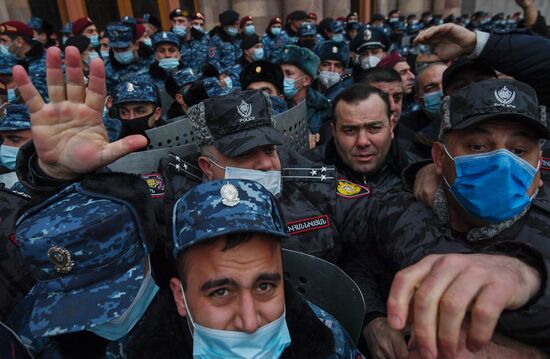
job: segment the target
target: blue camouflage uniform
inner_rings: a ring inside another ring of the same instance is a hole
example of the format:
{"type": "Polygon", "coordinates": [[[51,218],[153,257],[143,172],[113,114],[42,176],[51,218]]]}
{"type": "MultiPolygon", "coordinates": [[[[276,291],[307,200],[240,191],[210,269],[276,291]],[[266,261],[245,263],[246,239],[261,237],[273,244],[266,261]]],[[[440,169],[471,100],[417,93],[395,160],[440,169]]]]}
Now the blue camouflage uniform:
{"type": "MultiPolygon", "coordinates": [[[[0,56],[0,75],[12,76],[13,72],[12,70],[15,65],[17,64],[16,59],[12,56],[0,56]]],[[[6,87],[7,95],[7,101],[11,103],[15,103],[16,100],[15,89],[7,89],[7,85],[6,87]]]]}
{"type": "MultiPolygon", "coordinates": [[[[270,27],[266,31],[266,33],[261,36],[261,42],[263,46],[265,54],[264,59],[271,62],[276,63],[280,60],[284,46],[286,46],[289,41],[287,33],[281,30],[277,35],[272,32],[270,27]]],[[[270,26],[274,24],[281,24],[281,19],[278,17],[273,17],[270,23],[270,26]]]]}
{"type": "MultiPolygon", "coordinates": [[[[105,65],[107,91],[110,95],[118,84],[124,81],[132,79],[139,76],[143,76],[147,74],[151,63],[151,59],[138,58],[137,54],[135,59],[128,64],[123,64],[117,60],[112,49],[111,49],[109,57],[110,61],[105,65]]],[[[112,48],[125,48],[134,43],[134,33],[129,25],[121,23],[112,23],[107,26],[107,32],[109,39],[109,46],[112,48]]]]}
{"type": "MultiPolygon", "coordinates": [[[[20,131],[30,130],[31,126],[30,119],[30,115],[27,106],[22,104],[9,104],[2,110],[0,110],[0,132],[10,134],[8,133],[20,131]]],[[[3,174],[0,177],[0,182],[4,183],[7,188],[22,193],[27,193],[25,189],[20,183],[15,173],[15,162],[18,150],[18,148],[16,148],[2,144],[0,147],[1,170],[3,174]]]]}
{"type": "Polygon", "coordinates": [[[40,94],[46,102],[49,100],[46,81],[46,52],[42,44],[37,41],[33,41],[32,47],[26,55],[24,59],[17,62],[25,67],[26,67],[29,78],[40,94]]]}
{"type": "Polygon", "coordinates": [[[240,46],[240,40],[227,34],[222,28],[218,28],[218,30],[211,38],[211,46],[208,51],[208,62],[213,63],[217,63],[224,71],[237,65],[238,60],[242,55],[242,50],[240,46]]]}
{"type": "MultiPolygon", "coordinates": [[[[179,64],[171,70],[167,69],[166,70],[160,66],[160,62],[156,60],[149,66],[149,70],[147,74],[142,75],[144,79],[152,81],[156,85],[159,90],[165,89],[165,81],[169,76],[171,72],[184,68],[184,65],[180,59],[179,64]]],[[[181,44],[179,36],[172,32],[159,31],[153,36],[152,41],[153,47],[156,51],[157,47],[162,44],[171,44],[175,46],[179,49],[181,44]]]]}
{"type": "Polygon", "coordinates": [[[209,49],[213,47],[212,42],[208,34],[194,28],[191,28],[191,39],[187,41],[182,41],[181,46],[181,59],[185,67],[192,68],[195,73],[200,73],[204,65],[210,61],[209,54],[209,49]]]}

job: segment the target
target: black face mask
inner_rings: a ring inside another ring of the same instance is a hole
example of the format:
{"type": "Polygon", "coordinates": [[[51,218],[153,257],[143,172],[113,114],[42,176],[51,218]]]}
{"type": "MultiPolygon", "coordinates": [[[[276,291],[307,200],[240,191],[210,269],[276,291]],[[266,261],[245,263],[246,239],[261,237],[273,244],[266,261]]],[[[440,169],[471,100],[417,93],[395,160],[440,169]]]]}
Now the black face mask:
{"type": "Polygon", "coordinates": [[[302,47],[308,48],[308,49],[312,50],[315,48],[316,44],[316,40],[314,39],[303,39],[305,40],[301,40],[301,43],[302,47]]]}
{"type": "Polygon", "coordinates": [[[145,116],[132,119],[133,120],[120,120],[121,124],[120,132],[119,134],[119,138],[128,137],[126,136],[134,135],[138,134],[147,137],[145,133],[146,130],[150,129],[149,125],[149,121],[154,114],[150,114],[145,116]]]}

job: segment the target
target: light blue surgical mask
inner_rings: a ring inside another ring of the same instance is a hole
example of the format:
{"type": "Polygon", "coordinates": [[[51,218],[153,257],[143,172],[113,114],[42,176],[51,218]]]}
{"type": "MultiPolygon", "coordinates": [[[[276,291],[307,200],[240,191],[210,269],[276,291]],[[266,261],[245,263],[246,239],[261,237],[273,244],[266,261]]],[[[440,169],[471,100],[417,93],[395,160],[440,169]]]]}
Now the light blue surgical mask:
{"type": "Polygon", "coordinates": [[[132,50],[127,50],[129,51],[121,52],[116,52],[115,51],[114,56],[117,61],[122,64],[129,64],[133,62],[136,59],[134,54],[132,50]]]}
{"type": "Polygon", "coordinates": [[[9,50],[8,46],[4,45],[0,45],[0,56],[8,57],[12,56],[12,55],[9,50]]]}
{"type": "Polygon", "coordinates": [[[252,55],[254,61],[258,61],[263,59],[264,57],[264,49],[262,48],[256,48],[253,53],[253,57],[252,55]]]}
{"type": "Polygon", "coordinates": [[[127,335],[142,317],[145,313],[150,304],[159,290],[159,288],[152,277],[151,270],[149,270],[135,298],[129,307],[122,315],[107,322],[88,329],[91,332],[99,336],[112,341],[115,341],[127,335]]]}
{"type": "Polygon", "coordinates": [[[304,77],[303,76],[295,80],[295,79],[290,78],[284,78],[283,86],[284,88],[284,94],[285,98],[290,99],[291,99],[300,91],[303,86],[297,89],[295,85],[297,81],[304,77]]]}
{"type": "Polygon", "coordinates": [[[205,30],[203,26],[199,25],[193,25],[193,27],[194,29],[203,33],[205,33],[205,30]]]}
{"type": "Polygon", "coordinates": [[[526,161],[505,149],[501,149],[485,153],[459,156],[455,157],[451,156],[446,147],[444,147],[445,152],[455,163],[456,177],[451,185],[444,176],[443,178],[451,192],[460,205],[470,214],[487,222],[496,223],[509,219],[521,213],[531,202],[533,198],[528,196],[527,192],[531,185],[540,166],[540,160],[537,169],[526,161]]]}
{"type": "Polygon", "coordinates": [[[230,166],[224,167],[218,164],[210,158],[209,159],[212,163],[219,168],[225,171],[225,179],[243,179],[255,181],[262,185],[275,196],[281,193],[282,187],[282,179],[281,172],[273,170],[271,171],[264,171],[231,167],[230,166]]]}
{"type": "Polygon", "coordinates": [[[99,36],[97,35],[92,35],[94,36],[89,36],[90,42],[92,46],[93,47],[97,47],[99,44],[99,36]]]}
{"type": "Polygon", "coordinates": [[[335,34],[332,38],[333,41],[338,42],[343,42],[344,40],[344,35],[341,33],[337,34],[335,34]]]}
{"type": "Polygon", "coordinates": [[[146,45],[150,47],[152,47],[152,42],[151,38],[144,38],[142,42],[146,45]]]}
{"type": "Polygon", "coordinates": [[[236,36],[238,33],[238,29],[236,27],[232,26],[230,27],[228,27],[226,32],[227,32],[228,35],[232,37],[236,36]]]}
{"type": "Polygon", "coordinates": [[[16,94],[15,89],[7,89],[7,99],[9,103],[16,103],[17,99],[17,95],[16,94]]]}
{"type": "Polygon", "coordinates": [[[227,90],[228,89],[232,89],[233,87],[233,83],[231,77],[227,76],[228,77],[225,77],[224,81],[226,85],[227,90]]]}
{"type": "Polygon", "coordinates": [[[100,51],[101,57],[104,59],[108,59],[109,57],[109,51],[100,51]]]}
{"type": "Polygon", "coordinates": [[[99,54],[96,52],[94,51],[92,51],[88,53],[88,57],[86,61],[86,64],[90,65],[91,61],[96,58],[99,58],[99,54]]]}
{"type": "MultiPolygon", "coordinates": [[[[255,332],[250,333],[235,331],[211,329],[204,327],[193,321],[190,311],[187,309],[187,319],[192,330],[193,340],[193,358],[208,359],[244,358],[251,359],[276,359],[280,357],[284,351],[291,343],[291,339],[286,320],[286,311],[277,319],[259,328],[255,332]]],[[[180,282],[180,288],[182,292],[185,305],[188,308],[185,294],[180,282]]]]}
{"type": "Polygon", "coordinates": [[[439,114],[441,102],[443,96],[443,92],[441,91],[435,91],[437,92],[432,92],[424,94],[423,99],[423,108],[428,112],[434,114],[439,114]]]}
{"type": "Polygon", "coordinates": [[[164,58],[160,60],[159,61],[159,66],[163,69],[167,71],[171,71],[176,69],[179,65],[179,60],[176,58],[164,58]]]}
{"type": "Polygon", "coordinates": [[[172,31],[176,34],[181,37],[183,37],[187,35],[187,31],[188,31],[187,27],[183,26],[173,26],[172,31]]]}
{"type": "Polygon", "coordinates": [[[62,44],[65,44],[68,39],[68,37],[67,36],[63,36],[62,39],[62,44]]]}
{"type": "Polygon", "coordinates": [[[271,28],[271,32],[274,36],[278,36],[281,32],[281,28],[271,28]]]}
{"type": "Polygon", "coordinates": [[[255,26],[253,25],[246,25],[244,29],[244,33],[249,36],[253,35],[255,32],[255,26]]]}
{"type": "Polygon", "coordinates": [[[0,144],[0,159],[2,164],[8,169],[12,171],[15,170],[16,164],[16,160],[19,150],[19,148],[2,144],[1,146],[0,144]]]}

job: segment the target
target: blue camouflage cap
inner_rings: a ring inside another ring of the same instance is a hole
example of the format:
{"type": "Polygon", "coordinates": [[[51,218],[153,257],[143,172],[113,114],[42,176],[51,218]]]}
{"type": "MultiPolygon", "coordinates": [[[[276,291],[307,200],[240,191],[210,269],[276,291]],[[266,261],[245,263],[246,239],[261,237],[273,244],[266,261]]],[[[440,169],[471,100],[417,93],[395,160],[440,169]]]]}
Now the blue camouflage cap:
{"type": "Polygon", "coordinates": [[[158,90],[154,84],[143,79],[137,79],[132,81],[125,81],[116,86],[113,96],[113,105],[118,105],[123,103],[136,102],[147,102],[155,104],[159,104],[159,99],[158,90]]]}
{"type": "Polygon", "coordinates": [[[120,316],[128,309],[139,291],[145,275],[145,265],[149,250],[137,212],[128,202],[109,196],[85,190],[79,182],[71,185],[41,204],[25,211],[16,224],[20,252],[37,282],[25,299],[25,303],[33,306],[25,323],[25,330],[37,337],[58,335],[89,329],[120,316]]]}
{"type": "Polygon", "coordinates": [[[27,25],[32,29],[39,31],[41,30],[43,25],[43,21],[41,18],[37,17],[31,17],[28,22],[27,25]]]}
{"type": "Polygon", "coordinates": [[[233,233],[263,233],[282,238],[287,238],[286,228],[275,198],[265,187],[255,181],[230,179],[205,182],[195,187],[183,195],[176,203],[173,210],[172,222],[173,228],[173,255],[175,259],[181,251],[210,239],[233,233]]]}
{"type": "Polygon", "coordinates": [[[73,30],[73,23],[69,21],[70,22],[65,23],[61,29],[61,33],[66,34],[71,34],[73,30]]]}
{"type": "Polygon", "coordinates": [[[310,23],[306,22],[305,22],[300,26],[299,31],[299,35],[300,37],[307,36],[314,36],[318,33],[317,32],[316,26],[310,23]]]}
{"type": "Polygon", "coordinates": [[[207,94],[209,98],[217,97],[223,95],[226,91],[222,88],[218,79],[213,77],[208,77],[203,80],[203,84],[207,94]]]}
{"type": "Polygon", "coordinates": [[[29,130],[31,127],[30,118],[30,114],[26,105],[16,104],[10,104],[5,107],[5,115],[3,116],[0,115],[0,132],[12,132],[25,130],[29,130]]]}
{"type": "Polygon", "coordinates": [[[324,42],[319,45],[316,51],[321,61],[329,60],[333,60],[342,62],[346,67],[349,59],[349,46],[344,42],[339,42],[330,40],[324,42]]]}
{"type": "Polygon", "coordinates": [[[0,74],[3,75],[12,75],[13,71],[13,67],[17,64],[16,59],[12,56],[0,56],[0,74]]]}
{"type": "Polygon", "coordinates": [[[179,49],[181,45],[180,38],[180,37],[173,32],[158,31],[152,38],[153,46],[156,49],[157,46],[165,43],[174,45],[179,49]]]}
{"type": "Polygon", "coordinates": [[[168,77],[165,82],[165,86],[166,90],[170,96],[174,98],[176,93],[184,86],[190,84],[198,79],[198,77],[194,70],[190,68],[184,68],[171,73],[168,77]]]}
{"type": "Polygon", "coordinates": [[[107,35],[109,39],[109,46],[115,48],[125,48],[135,41],[135,35],[133,29],[129,25],[118,22],[108,24],[106,29],[107,35]]]}
{"type": "Polygon", "coordinates": [[[333,33],[340,33],[344,31],[344,25],[342,21],[332,21],[330,25],[330,31],[333,33]]]}

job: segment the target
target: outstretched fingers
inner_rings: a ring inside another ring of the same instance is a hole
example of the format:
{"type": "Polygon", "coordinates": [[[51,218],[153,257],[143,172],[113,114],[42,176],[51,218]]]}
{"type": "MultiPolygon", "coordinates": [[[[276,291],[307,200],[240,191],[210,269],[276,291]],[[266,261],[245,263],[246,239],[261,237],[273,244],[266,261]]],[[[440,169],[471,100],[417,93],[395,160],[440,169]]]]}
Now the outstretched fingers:
{"type": "Polygon", "coordinates": [[[86,105],[96,111],[101,113],[103,110],[106,93],[106,83],[105,68],[102,60],[98,59],[92,59],[90,66],[88,89],[86,93],[86,105]]]}
{"type": "Polygon", "coordinates": [[[86,87],[82,70],[81,65],[80,53],[76,47],[72,46],[65,47],[65,68],[67,80],[67,100],[74,103],[84,103],[86,94],[86,87]]]}
{"type": "Polygon", "coordinates": [[[131,135],[118,140],[112,143],[107,144],[101,151],[101,165],[103,166],[107,165],[132,152],[139,150],[147,145],[147,140],[145,136],[139,135],[131,135]]]}
{"type": "Polygon", "coordinates": [[[24,68],[20,65],[16,65],[13,69],[13,77],[19,91],[22,97],[29,109],[31,115],[37,112],[42,109],[45,104],[42,97],[34,86],[31,82],[24,68]]]}

